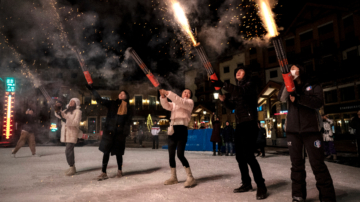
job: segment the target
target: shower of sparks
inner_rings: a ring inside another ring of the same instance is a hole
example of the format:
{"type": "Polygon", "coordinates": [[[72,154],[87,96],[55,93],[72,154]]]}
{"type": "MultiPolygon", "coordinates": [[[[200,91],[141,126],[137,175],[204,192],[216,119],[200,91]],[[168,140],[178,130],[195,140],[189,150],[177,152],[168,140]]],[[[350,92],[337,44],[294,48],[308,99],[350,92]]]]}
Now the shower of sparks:
{"type": "Polygon", "coordinates": [[[264,26],[268,33],[269,38],[270,37],[274,37],[278,35],[278,33],[276,25],[271,9],[269,2],[266,0],[259,0],[259,4],[260,10],[261,19],[265,25],[266,26],[264,26]]]}
{"type": "Polygon", "coordinates": [[[180,23],[183,30],[190,38],[191,39],[194,46],[196,45],[196,41],[190,29],[190,26],[185,14],[182,8],[179,3],[173,0],[171,1],[172,5],[172,6],[176,20],[180,23]]]}

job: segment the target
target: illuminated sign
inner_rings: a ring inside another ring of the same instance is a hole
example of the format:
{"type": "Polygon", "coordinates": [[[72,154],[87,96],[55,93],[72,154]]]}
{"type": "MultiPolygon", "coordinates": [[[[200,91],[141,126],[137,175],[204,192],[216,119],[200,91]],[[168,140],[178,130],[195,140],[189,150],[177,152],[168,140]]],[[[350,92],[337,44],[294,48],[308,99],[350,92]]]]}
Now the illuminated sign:
{"type": "Polygon", "coordinates": [[[13,78],[6,78],[5,87],[5,91],[8,92],[15,92],[15,79],[13,78]]]}
{"type": "Polygon", "coordinates": [[[7,140],[8,139],[9,139],[13,132],[13,110],[14,106],[15,94],[14,92],[5,92],[4,112],[3,134],[7,140]]]}
{"type": "Polygon", "coordinates": [[[274,115],[280,115],[287,114],[289,112],[286,110],[284,111],[280,111],[280,113],[274,113],[274,115]]]}
{"type": "Polygon", "coordinates": [[[56,132],[58,130],[57,125],[58,124],[52,123],[51,124],[50,129],[52,132],[56,132]]]}

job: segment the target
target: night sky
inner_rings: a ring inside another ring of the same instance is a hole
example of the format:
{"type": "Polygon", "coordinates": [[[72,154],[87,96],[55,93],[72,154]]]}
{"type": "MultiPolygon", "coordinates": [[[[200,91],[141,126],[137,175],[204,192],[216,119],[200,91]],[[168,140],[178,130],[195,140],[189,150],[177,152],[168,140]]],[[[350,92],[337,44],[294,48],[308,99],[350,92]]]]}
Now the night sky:
{"type": "MultiPolygon", "coordinates": [[[[127,80],[135,80],[144,79],[144,75],[131,59],[127,60],[125,52],[128,47],[133,47],[138,54],[153,73],[173,83],[179,82],[176,76],[189,68],[199,68],[199,71],[203,71],[203,67],[199,64],[187,36],[181,32],[171,13],[171,8],[168,1],[112,0],[18,0],[14,1],[1,1],[0,24],[0,31],[2,35],[0,39],[0,62],[1,68],[8,72],[19,72],[20,68],[27,75],[29,71],[34,75],[45,70],[50,67],[55,67],[63,69],[80,68],[72,49],[77,48],[82,54],[88,67],[95,77],[99,76],[105,79],[117,79],[109,76],[121,71],[125,74],[127,80]]],[[[192,30],[197,28],[198,34],[197,40],[204,44],[207,51],[212,52],[218,55],[241,47],[243,42],[257,36],[262,36],[265,32],[254,7],[254,2],[227,0],[206,0],[190,1],[179,1],[186,11],[192,30]],[[208,34],[213,32],[213,36],[208,34]]],[[[306,1],[297,2],[282,0],[274,9],[279,27],[288,25],[302,7],[306,1]]]]}

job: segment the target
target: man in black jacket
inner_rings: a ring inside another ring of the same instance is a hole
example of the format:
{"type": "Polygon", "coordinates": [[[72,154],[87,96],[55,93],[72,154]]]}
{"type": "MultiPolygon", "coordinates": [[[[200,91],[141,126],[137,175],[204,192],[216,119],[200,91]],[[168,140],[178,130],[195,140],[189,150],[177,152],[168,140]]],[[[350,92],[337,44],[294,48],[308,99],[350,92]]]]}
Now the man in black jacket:
{"type": "Polygon", "coordinates": [[[21,122],[22,122],[22,129],[20,138],[18,141],[16,146],[12,152],[13,157],[15,157],[16,154],[21,147],[25,145],[26,141],[27,142],[31,151],[33,156],[37,155],[36,154],[36,150],[35,146],[36,144],[35,140],[35,136],[34,134],[37,130],[39,126],[36,122],[35,115],[32,109],[28,108],[26,112],[21,122]]]}
{"type": "Polygon", "coordinates": [[[260,166],[257,161],[254,155],[254,152],[256,148],[256,141],[258,136],[257,115],[257,94],[255,82],[251,81],[251,75],[243,65],[234,70],[234,75],[236,79],[236,85],[220,81],[212,81],[216,87],[222,87],[231,95],[229,96],[220,95],[219,98],[227,108],[231,110],[235,109],[236,127],[234,136],[236,152],[236,159],[240,169],[242,181],[242,186],[234,190],[235,193],[242,192],[246,192],[252,190],[251,179],[249,175],[248,165],[250,166],[258,189],[257,190],[256,198],[259,200],[267,197],[267,189],[265,185],[260,166]]]}
{"type": "Polygon", "coordinates": [[[294,202],[301,202],[306,200],[306,177],[304,151],[304,147],[308,154],[311,167],[316,179],[316,186],[319,191],[319,195],[320,201],[336,202],[336,198],[332,179],[327,167],[324,162],[323,138],[321,133],[322,123],[322,119],[318,110],[323,106],[323,91],[321,87],[316,81],[312,81],[306,77],[305,70],[301,65],[293,65],[291,68],[291,73],[294,79],[296,89],[295,93],[289,94],[283,85],[279,93],[279,100],[288,104],[288,111],[285,128],[286,126],[287,143],[289,150],[292,166],[291,170],[292,188],[292,196],[294,202]]]}
{"type": "Polygon", "coordinates": [[[360,161],[360,109],[357,113],[357,116],[353,117],[350,122],[350,127],[351,127],[356,130],[355,134],[356,136],[357,144],[358,156],[360,161]]]}

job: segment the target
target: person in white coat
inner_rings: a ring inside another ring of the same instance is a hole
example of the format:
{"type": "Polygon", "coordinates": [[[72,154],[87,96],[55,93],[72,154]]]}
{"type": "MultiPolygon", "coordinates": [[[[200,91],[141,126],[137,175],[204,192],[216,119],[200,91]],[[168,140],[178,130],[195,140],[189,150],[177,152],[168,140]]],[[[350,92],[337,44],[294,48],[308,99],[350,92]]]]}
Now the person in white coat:
{"type": "Polygon", "coordinates": [[[152,149],[158,149],[159,143],[159,139],[158,135],[160,131],[160,126],[156,124],[158,123],[155,121],[154,120],[154,124],[151,129],[151,133],[153,137],[153,145],[152,149]]]}
{"type": "Polygon", "coordinates": [[[330,159],[332,156],[334,161],[335,160],[337,159],[337,155],[334,144],[334,139],[332,130],[331,126],[333,125],[333,120],[330,119],[326,116],[328,115],[323,115],[323,133],[324,149],[327,157],[325,158],[330,159]]]}
{"type": "MultiPolygon", "coordinates": [[[[55,112],[55,116],[61,120],[62,127],[61,130],[61,136],[60,141],[66,144],[66,148],[65,152],[67,161],[70,167],[65,171],[65,175],[70,176],[74,175],[76,172],[75,164],[74,147],[77,142],[78,138],[82,137],[83,133],[80,129],[80,124],[82,116],[82,112],[80,109],[80,100],[77,98],[72,98],[67,106],[66,110],[55,112]]],[[[57,104],[57,108],[62,105],[57,104]]]]}

